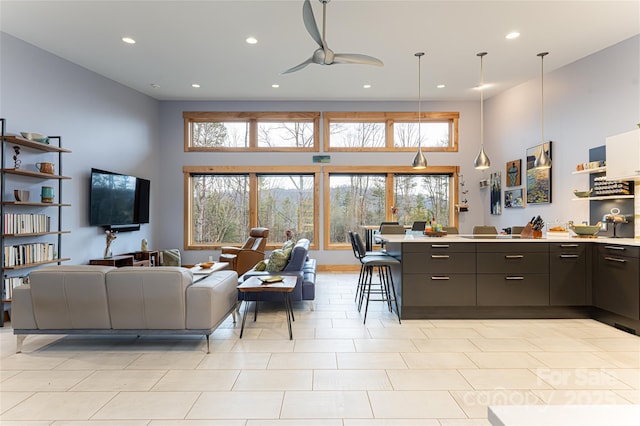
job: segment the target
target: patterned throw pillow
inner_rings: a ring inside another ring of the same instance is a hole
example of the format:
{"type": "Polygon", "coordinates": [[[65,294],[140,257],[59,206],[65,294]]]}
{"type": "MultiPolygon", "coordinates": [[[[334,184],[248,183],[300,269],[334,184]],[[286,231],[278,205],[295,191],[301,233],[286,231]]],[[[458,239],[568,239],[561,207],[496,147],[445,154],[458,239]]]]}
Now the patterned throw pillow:
{"type": "Polygon", "coordinates": [[[266,262],[263,260],[260,261],[254,266],[254,270],[257,271],[265,271],[266,269],[266,262]]]}
{"type": "Polygon", "coordinates": [[[279,249],[273,250],[270,256],[266,269],[267,272],[278,272],[283,270],[286,266],[288,262],[293,246],[289,247],[291,248],[285,249],[279,249]]]}

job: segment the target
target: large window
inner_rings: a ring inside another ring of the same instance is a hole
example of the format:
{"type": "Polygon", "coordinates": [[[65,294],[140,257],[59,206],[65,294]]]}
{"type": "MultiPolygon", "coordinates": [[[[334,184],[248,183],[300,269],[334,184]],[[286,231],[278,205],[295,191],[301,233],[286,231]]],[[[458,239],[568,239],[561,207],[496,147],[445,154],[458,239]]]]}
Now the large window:
{"type": "Polygon", "coordinates": [[[418,140],[421,139],[421,146],[426,151],[458,151],[458,146],[457,138],[459,113],[455,112],[422,112],[418,124],[418,113],[407,112],[397,113],[371,112],[352,112],[348,113],[332,112],[323,113],[325,137],[323,148],[327,151],[413,151],[418,145],[418,140]]]}
{"type": "Polygon", "coordinates": [[[403,224],[411,225],[414,221],[429,221],[433,219],[444,226],[450,226],[452,209],[451,196],[451,176],[431,174],[423,175],[417,175],[395,174],[394,179],[395,207],[397,211],[395,217],[403,224]]]}
{"type": "Polygon", "coordinates": [[[385,220],[386,212],[386,175],[360,174],[351,174],[332,173],[328,175],[329,209],[329,242],[334,243],[349,243],[348,232],[357,229],[360,225],[379,223],[385,220]]]}
{"type": "Polygon", "coordinates": [[[317,211],[319,191],[319,167],[213,167],[185,166],[183,170],[185,177],[185,204],[187,208],[185,227],[185,249],[212,249],[231,244],[239,244],[244,242],[251,227],[266,227],[270,229],[268,240],[268,247],[276,247],[284,241],[285,231],[291,229],[297,239],[308,238],[314,247],[317,240],[318,218],[317,211]]]}
{"type": "Polygon", "coordinates": [[[247,150],[260,151],[318,151],[319,123],[320,113],[314,112],[184,112],[185,144],[185,151],[243,151],[247,150]]]}
{"type": "Polygon", "coordinates": [[[444,226],[456,226],[455,205],[457,201],[457,183],[459,167],[449,166],[437,166],[418,171],[414,170],[409,167],[356,167],[328,166],[323,168],[324,174],[324,234],[325,248],[343,249],[348,243],[348,231],[363,232],[364,227],[378,226],[382,221],[398,221],[404,225],[411,225],[414,221],[435,219],[444,226]]]}

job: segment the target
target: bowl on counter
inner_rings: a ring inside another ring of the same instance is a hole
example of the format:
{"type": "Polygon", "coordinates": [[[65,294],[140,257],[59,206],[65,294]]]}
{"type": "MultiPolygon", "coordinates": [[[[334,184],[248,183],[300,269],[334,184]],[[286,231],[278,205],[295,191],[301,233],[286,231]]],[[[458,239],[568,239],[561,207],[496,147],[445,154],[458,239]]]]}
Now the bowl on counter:
{"type": "Polygon", "coordinates": [[[588,191],[582,191],[574,190],[573,192],[576,197],[580,198],[584,198],[588,197],[592,194],[593,190],[593,188],[588,191]]]}
{"type": "Polygon", "coordinates": [[[211,261],[207,262],[204,262],[199,265],[202,269],[208,269],[212,267],[215,262],[211,261]]]}
{"type": "Polygon", "coordinates": [[[573,224],[569,224],[569,228],[576,234],[579,236],[595,236],[599,232],[603,222],[599,222],[595,225],[573,224]]]}

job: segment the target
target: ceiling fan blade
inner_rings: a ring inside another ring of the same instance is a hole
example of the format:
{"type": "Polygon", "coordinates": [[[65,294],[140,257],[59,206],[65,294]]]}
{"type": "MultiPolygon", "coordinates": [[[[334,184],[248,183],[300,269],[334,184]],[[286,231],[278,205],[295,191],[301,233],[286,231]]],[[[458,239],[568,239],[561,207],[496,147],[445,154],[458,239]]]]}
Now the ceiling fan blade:
{"type": "Polygon", "coordinates": [[[305,61],[291,68],[285,71],[281,73],[284,74],[295,72],[298,71],[302,69],[308,65],[313,62],[313,58],[310,58],[305,61]]]}
{"type": "Polygon", "coordinates": [[[316,43],[321,47],[324,47],[324,43],[317,26],[312,7],[309,0],[305,0],[303,7],[303,21],[306,28],[308,32],[316,43]]]}
{"type": "Polygon", "coordinates": [[[377,58],[366,55],[358,54],[346,54],[336,53],[333,60],[333,63],[340,64],[359,64],[379,66],[384,66],[383,62],[377,58]]]}

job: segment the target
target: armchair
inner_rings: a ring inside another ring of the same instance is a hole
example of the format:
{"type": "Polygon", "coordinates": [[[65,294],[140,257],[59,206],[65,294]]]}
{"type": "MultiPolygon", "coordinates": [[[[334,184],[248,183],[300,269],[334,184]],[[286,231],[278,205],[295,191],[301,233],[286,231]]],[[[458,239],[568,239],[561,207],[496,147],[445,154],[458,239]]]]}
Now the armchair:
{"type": "Polygon", "coordinates": [[[240,276],[252,268],[255,264],[264,259],[265,256],[264,251],[269,233],[269,229],[265,228],[252,228],[247,239],[241,247],[221,247],[221,254],[219,258],[219,262],[225,262],[229,263],[229,269],[236,271],[240,276]]]}

